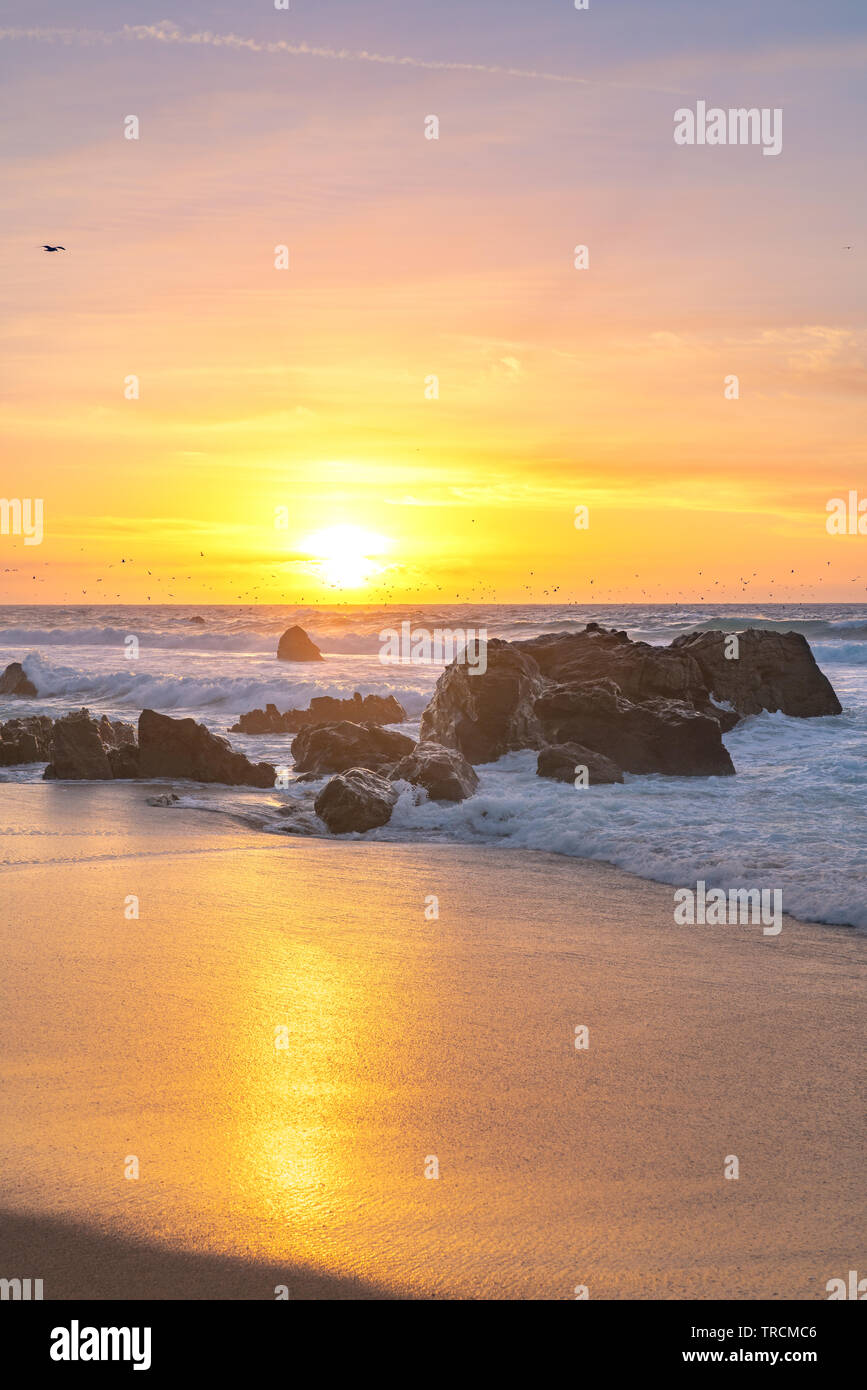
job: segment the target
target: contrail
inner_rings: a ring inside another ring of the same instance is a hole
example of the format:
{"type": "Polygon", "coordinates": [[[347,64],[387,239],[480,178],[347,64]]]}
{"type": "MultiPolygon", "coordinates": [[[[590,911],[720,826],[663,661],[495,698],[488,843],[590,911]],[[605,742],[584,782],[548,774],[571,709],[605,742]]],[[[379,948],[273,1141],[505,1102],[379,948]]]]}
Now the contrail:
{"type": "Polygon", "coordinates": [[[389,55],[363,50],[340,49],[281,40],[263,41],[234,34],[221,34],[211,31],[185,32],[171,21],[163,21],[155,25],[126,25],[120,30],[109,32],[97,30],[44,27],[0,29],[0,40],[25,40],[86,46],[109,45],[119,41],[144,41],[225,48],[260,53],[281,54],[360,63],[371,63],[437,71],[452,71],[510,77],[579,86],[603,86],[677,93],[677,89],[655,85],[625,82],[496,65],[389,55]]]}

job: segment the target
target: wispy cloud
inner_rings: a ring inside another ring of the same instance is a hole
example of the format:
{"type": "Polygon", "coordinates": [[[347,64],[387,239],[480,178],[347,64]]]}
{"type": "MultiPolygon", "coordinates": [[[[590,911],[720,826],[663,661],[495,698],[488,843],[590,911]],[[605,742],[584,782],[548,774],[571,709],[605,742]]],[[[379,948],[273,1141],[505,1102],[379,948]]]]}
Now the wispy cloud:
{"type": "Polygon", "coordinates": [[[222,34],[211,31],[186,32],[173,22],[166,20],[153,25],[127,25],[116,31],[108,31],[52,27],[0,28],[0,41],[26,40],[72,45],[93,46],[140,41],[170,44],[204,46],[251,52],[430,70],[474,73],[580,86],[651,90],[680,94],[682,89],[635,81],[624,82],[491,64],[390,55],[364,50],[338,49],[325,46],[283,41],[263,41],[230,33],[222,34]]]}

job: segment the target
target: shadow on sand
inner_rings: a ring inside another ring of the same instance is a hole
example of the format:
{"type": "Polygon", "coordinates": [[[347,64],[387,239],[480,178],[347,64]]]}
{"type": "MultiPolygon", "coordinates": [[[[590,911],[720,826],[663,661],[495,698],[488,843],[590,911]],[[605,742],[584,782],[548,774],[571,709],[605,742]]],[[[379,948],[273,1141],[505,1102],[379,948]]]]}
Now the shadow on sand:
{"type": "Polygon", "coordinates": [[[392,1292],[352,1277],[325,1274],[297,1265],[173,1250],[57,1218],[0,1212],[0,1277],[42,1279],[44,1300],[275,1300],[275,1286],[287,1285],[290,1300],[374,1300],[395,1298],[392,1292]]]}

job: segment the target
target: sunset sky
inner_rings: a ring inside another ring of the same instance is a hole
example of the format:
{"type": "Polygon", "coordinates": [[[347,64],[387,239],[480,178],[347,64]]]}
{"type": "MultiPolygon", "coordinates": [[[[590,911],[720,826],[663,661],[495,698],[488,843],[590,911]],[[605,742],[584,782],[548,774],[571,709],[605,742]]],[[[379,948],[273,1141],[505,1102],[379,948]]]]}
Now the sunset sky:
{"type": "Polygon", "coordinates": [[[37,548],[0,535],[0,602],[135,602],[537,600],[865,601],[867,537],[829,537],[825,502],[854,488],[867,497],[867,392],[865,131],[867,22],[863,1],[669,4],[519,0],[292,0],[288,13],[268,3],[54,3],[6,0],[0,32],[4,124],[1,145],[3,494],[45,499],[45,541],[37,548]],[[673,112],[697,104],[783,108],[783,152],[770,159],[757,147],[677,147],[673,112]],[[589,246],[590,269],[573,268],[575,245],[589,246]],[[123,138],[127,115],[139,116],[140,140],[123,138]],[[275,270],[275,246],[289,246],[290,269],[275,270]],[[740,399],[724,399],[726,375],[739,376],[740,399]],[[589,506],[590,529],[575,530],[577,505],[589,506]],[[425,139],[426,116],[439,117],[440,139],[425,139]],[[140,399],[124,399],[129,376],[139,377],[140,399]],[[425,399],[425,379],[437,376],[440,399],[425,399]]]}

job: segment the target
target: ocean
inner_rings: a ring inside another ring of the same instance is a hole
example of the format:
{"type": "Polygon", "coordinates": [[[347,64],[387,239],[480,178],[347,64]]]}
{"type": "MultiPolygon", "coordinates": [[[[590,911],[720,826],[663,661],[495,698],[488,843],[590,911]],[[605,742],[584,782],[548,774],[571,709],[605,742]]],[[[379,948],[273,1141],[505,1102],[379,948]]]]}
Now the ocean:
{"type": "MultiPolygon", "coordinates": [[[[364,836],[370,840],[496,845],[600,860],[669,885],[780,888],[784,911],[804,920],[867,928],[867,605],[586,606],[526,605],[263,607],[198,606],[8,607],[0,608],[0,667],[20,659],[41,694],[30,701],[0,697],[0,719],[37,712],[56,715],[85,704],[93,713],[133,721],[145,706],[179,717],[192,716],[223,736],[242,713],[272,701],[281,710],[306,707],[314,695],[394,694],[408,711],[404,731],[417,737],[419,719],[443,667],[382,664],[380,633],[407,620],[416,628],[473,628],[507,640],[579,629],[589,620],[624,629],[635,639],[664,645],[683,632],[713,628],[735,631],[746,626],[804,633],[844,707],[841,716],[802,720],[767,713],[744,720],[725,739],[738,773],[735,778],[626,777],[625,783],[586,792],[535,777],[535,753],[519,752],[480,768],[477,794],[459,805],[429,803],[417,788],[402,793],[389,824],[364,836]],[[319,666],[276,662],[278,636],[296,622],[306,630],[327,659],[319,666]],[[137,639],[139,656],[129,660],[130,636],[137,639]]],[[[292,783],[282,792],[176,784],[180,805],[211,810],[270,834],[326,834],[311,805],[322,783],[292,783]]],[[[291,768],[290,735],[255,737],[231,734],[232,745],[252,758],[291,768]]],[[[0,781],[39,782],[42,766],[0,769],[0,781]]],[[[24,863],[21,845],[0,852],[0,862],[24,863]]]]}

